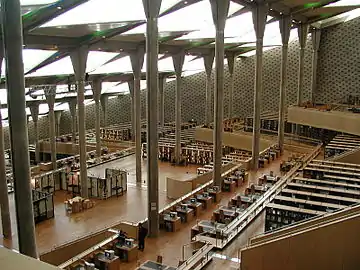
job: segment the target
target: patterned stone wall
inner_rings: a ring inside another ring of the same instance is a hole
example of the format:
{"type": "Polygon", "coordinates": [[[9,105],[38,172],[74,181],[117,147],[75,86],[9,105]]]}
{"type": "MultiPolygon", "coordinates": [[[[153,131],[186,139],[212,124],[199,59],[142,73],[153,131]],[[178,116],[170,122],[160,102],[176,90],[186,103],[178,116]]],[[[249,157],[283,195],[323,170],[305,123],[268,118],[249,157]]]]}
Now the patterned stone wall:
{"type": "Polygon", "coordinates": [[[350,21],[330,28],[324,29],[321,34],[321,39],[319,57],[316,100],[323,103],[328,103],[341,100],[350,94],[359,95],[360,93],[360,18],[355,19],[350,21]]]}
{"type": "MultiPolygon", "coordinates": [[[[316,101],[324,103],[336,101],[348,94],[360,94],[360,17],[346,23],[327,28],[322,31],[319,58],[316,101]]],[[[240,116],[245,116],[253,114],[253,102],[255,62],[255,57],[239,58],[235,63],[234,88],[234,114],[240,116]]],[[[205,82],[206,78],[205,71],[197,74],[183,78],[182,103],[182,117],[184,121],[194,119],[200,123],[204,121],[205,99],[205,82]]],[[[264,52],[264,70],[263,75],[264,87],[261,111],[278,111],[280,76],[281,47],[264,52]]],[[[108,118],[108,125],[129,122],[131,118],[130,112],[131,103],[129,94],[109,99],[108,118]]],[[[294,104],[296,100],[298,69],[298,42],[294,41],[289,46],[289,52],[287,104],[294,104]]],[[[165,104],[165,121],[174,121],[175,109],[175,80],[164,84],[165,104]]],[[[305,76],[303,100],[309,100],[311,91],[311,64],[312,58],[311,41],[309,37],[305,54],[305,76]]],[[[71,133],[71,119],[69,111],[62,113],[60,128],[62,134],[71,133]]],[[[93,128],[95,119],[95,105],[91,104],[86,107],[86,128],[93,128]]],[[[224,116],[227,117],[229,90],[229,74],[226,66],[225,75],[224,116]]],[[[39,118],[40,139],[48,137],[48,117],[39,118]]],[[[146,91],[141,92],[142,119],[146,119],[146,91]]],[[[29,122],[29,139],[33,142],[33,123],[29,122]]],[[[9,144],[8,132],[6,127],[5,132],[5,140],[7,147],[9,144]]]]}

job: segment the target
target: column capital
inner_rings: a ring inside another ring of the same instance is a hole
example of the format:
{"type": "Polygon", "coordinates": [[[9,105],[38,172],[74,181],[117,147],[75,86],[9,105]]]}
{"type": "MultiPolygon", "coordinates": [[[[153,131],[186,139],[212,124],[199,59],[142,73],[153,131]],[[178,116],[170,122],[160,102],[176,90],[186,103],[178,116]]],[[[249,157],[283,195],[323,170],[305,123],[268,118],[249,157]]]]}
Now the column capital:
{"type": "Polygon", "coordinates": [[[266,21],[269,9],[269,6],[263,1],[259,1],[254,7],[252,11],[252,13],[254,28],[257,40],[262,40],[264,36],[266,21]]]}
{"type": "Polygon", "coordinates": [[[203,56],[204,64],[206,73],[208,77],[211,75],[213,65],[215,56],[215,50],[211,49],[209,53],[203,56]]]}
{"type": "Polygon", "coordinates": [[[291,27],[292,23],[292,19],[291,15],[282,15],[279,21],[279,26],[282,40],[282,44],[283,46],[288,44],[289,42],[291,27]]]}
{"type": "Polygon", "coordinates": [[[177,77],[181,77],[185,57],[185,53],[186,52],[182,51],[178,53],[173,55],[172,56],[173,63],[175,72],[177,77]]]}
{"type": "Polygon", "coordinates": [[[230,1],[231,0],[210,0],[211,7],[212,11],[213,20],[215,27],[217,31],[223,31],[225,27],[225,24],[229,9],[230,1]]]}
{"type": "Polygon", "coordinates": [[[234,71],[235,54],[235,52],[231,51],[226,51],[225,54],[227,61],[230,75],[233,75],[234,71]]]}
{"type": "Polygon", "coordinates": [[[319,51],[320,44],[321,38],[321,29],[313,29],[311,32],[312,43],[312,47],[313,51],[319,51]]]}
{"type": "Polygon", "coordinates": [[[300,49],[304,49],[306,45],[307,37],[309,30],[309,25],[307,24],[302,23],[298,28],[298,35],[300,47],[300,49]]]}
{"type": "Polygon", "coordinates": [[[134,84],[134,79],[128,81],[128,85],[130,93],[131,98],[133,98],[135,83],[134,84]]]}
{"type": "Polygon", "coordinates": [[[76,117],[76,110],[77,102],[76,98],[73,98],[69,100],[68,103],[69,108],[71,116],[72,117],[76,117]]]}
{"type": "Polygon", "coordinates": [[[72,62],[73,67],[75,76],[77,83],[85,81],[85,77],[87,60],[89,49],[87,46],[82,46],[69,54],[72,62]]]}
{"type": "Polygon", "coordinates": [[[152,18],[156,18],[159,16],[162,0],[143,0],[143,4],[145,13],[147,19],[152,18]]]}
{"type": "Polygon", "coordinates": [[[39,105],[36,101],[36,103],[32,103],[29,107],[31,113],[31,117],[32,117],[34,123],[37,122],[38,122],[39,109],[39,105]]]}
{"type": "Polygon", "coordinates": [[[99,102],[100,100],[102,88],[102,80],[98,78],[97,78],[92,81],[92,87],[93,97],[95,102],[99,102]]]}
{"type": "Polygon", "coordinates": [[[52,85],[50,86],[45,88],[44,91],[46,99],[48,105],[50,110],[53,110],[54,108],[56,92],[56,85],[52,85]]]}
{"type": "Polygon", "coordinates": [[[142,67],[143,67],[145,53],[145,49],[144,46],[139,46],[136,50],[129,53],[131,63],[134,76],[134,79],[140,79],[142,67]]]}

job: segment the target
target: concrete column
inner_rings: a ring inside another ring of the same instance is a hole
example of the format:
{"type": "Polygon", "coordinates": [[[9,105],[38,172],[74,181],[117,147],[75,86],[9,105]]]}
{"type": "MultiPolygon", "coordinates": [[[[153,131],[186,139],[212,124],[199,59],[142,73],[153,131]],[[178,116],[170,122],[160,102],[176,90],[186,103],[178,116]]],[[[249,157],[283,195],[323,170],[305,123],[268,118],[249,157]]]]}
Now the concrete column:
{"type": "Polygon", "coordinates": [[[221,186],[222,184],[221,174],[222,168],[222,146],[223,124],[224,104],[223,106],[224,84],[224,31],[226,20],[228,13],[230,1],[228,0],[210,0],[212,10],[213,20],[216,29],[215,50],[215,78],[214,101],[214,155],[214,161],[213,180],[216,185],[221,186]]]}
{"type": "Polygon", "coordinates": [[[284,149],[284,138],[285,122],[286,100],[287,78],[287,68],[288,50],[288,46],[292,21],[291,16],[282,16],[279,22],[280,31],[282,40],[282,57],[281,66],[280,87],[280,91],[279,114],[278,137],[278,144],[280,148],[281,154],[284,149]]]}
{"type": "Polygon", "coordinates": [[[142,168],[141,147],[141,91],[140,93],[141,71],[143,66],[144,60],[145,51],[144,47],[140,47],[134,52],[130,53],[130,57],[134,76],[134,85],[133,92],[134,108],[133,106],[134,117],[133,117],[135,124],[135,143],[136,151],[135,149],[136,163],[136,183],[141,185],[142,179],[142,173],[141,166],[142,168]]]}
{"type": "Polygon", "coordinates": [[[100,128],[100,100],[102,88],[102,83],[100,79],[95,79],[92,83],[93,99],[94,97],[95,105],[95,124],[96,144],[96,155],[99,159],[101,156],[101,147],[100,128]]]}
{"type": "Polygon", "coordinates": [[[320,44],[321,36],[321,30],[319,29],[315,29],[311,32],[312,42],[312,69],[311,88],[312,92],[311,93],[311,100],[314,104],[315,103],[316,97],[317,74],[318,62],[318,57],[320,44]]]}
{"type": "Polygon", "coordinates": [[[181,113],[181,98],[182,76],[181,78],[185,55],[184,51],[172,56],[174,68],[176,75],[176,84],[175,105],[175,160],[176,164],[179,164],[181,160],[181,124],[182,120],[181,113]]]}
{"type": "Polygon", "coordinates": [[[60,123],[61,119],[62,111],[55,111],[55,123],[56,123],[55,127],[56,133],[55,131],[56,136],[60,136],[61,135],[60,132],[60,123]]]}
{"type": "Polygon", "coordinates": [[[130,80],[129,82],[128,80],[128,85],[130,93],[131,101],[131,136],[132,141],[135,142],[135,109],[134,92],[134,80],[130,80]]]}
{"type": "Polygon", "coordinates": [[[39,108],[39,104],[35,103],[34,103],[29,107],[30,110],[34,125],[34,135],[35,141],[34,139],[35,149],[35,161],[37,165],[40,161],[40,152],[39,137],[38,122],[39,108]]]}
{"type": "Polygon", "coordinates": [[[57,169],[57,160],[56,155],[57,157],[56,146],[56,136],[55,132],[56,126],[56,121],[54,109],[55,102],[56,88],[55,86],[49,89],[45,89],[45,94],[49,109],[49,137],[50,141],[51,157],[53,171],[57,169]]]}
{"type": "Polygon", "coordinates": [[[298,28],[298,33],[300,48],[299,57],[299,61],[298,82],[297,103],[299,107],[301,103],[302,105],[303,100],[302,99],[303,95],[304,81],[304,64],[305,50],[308,32],[309,30],[309,25],[307,24],[301,24],[298,28]]]}
{"type": "Polygon", "coordinates": [[[71,123],[72,129],[72,139],[73,153],[77,152],[76,149],[76,139],[77,129],[76,112],[76,108],[77,102],[76,98],[72,99],[68,102],[68,104],[71,116],[72,124],[71,123]]]}
{"type": "Polygon", "coordinates": [[[85,103],[84,105],[85,98],[84,94],[85,90],[85,76],[87,59],[88,53],[88,49],[84,47],[80,47],[79,49],[70,54],[74,70],[77,86],[77,94],[78,116],[79,144],[80,164],[80,172],[81,194],[82,198],[88,198],[88,191],[87,168],[87,157],[86,144],[85,129],[86,131],[85,122],[85,103]]]}
{"type": "Polygon", "coordinates": [[[208,54],[203,56],[204,63],[206,75],[206,84],[205,95],[206,93],[205,102],[205,125],[209,125],[212,120],[211,111],[211,95],[212,91],[211,90],[212,82],[211,77],[213,64],[215,55],[215,51],[211,50],[208,54]]]}
{"type": "Polygon", "coordinates": [[[5,51],[6,65],[6,80],[8,96],[8,104],[9,122],[11,142],[12,160],[15,195],[15,201],[19,247],[20,253],[32,257],[37,258],[37,254],[35,236],[35,230],[30,179],[30,166],[28,148],[28,132],[26,122],[26,113],[24,75],[24,71],[22,55],[23,44],[20,1],[18,0],[1,0],[1,11],[3,39],[5,51]]]}
{"type": "Polygon", "coordinates": [[[262,1],[257,3],[253,11],[253,22],[256,35],[256,57],[255,78],[254,101],[254,111],[253,132],[252,155],[252,168],[257,171],[259,163],[260,139],[260,119],[263,89],[263,39],[265,28],[266,21],[268,10],[268,6],[262,1]]]}
{"type": "Polygon", "coordinates": [[[165,122],[164,115],[164,83],[166,82],[166,78],[165,77],[161,77],[160,79],[159,77],[159,108],[158,113],[159,111],[158,122],[159,122],[161,127],[164,127],[165,122]]]}
{"type": "Polygon", "coordinates": [[[228,119],[231,119],[233,116],[233,101],[234,83],[234,71],[235,53],[233,52],[226,52],[226,56],[228,64],[229,71],[230,77],[229,99],[228,108],[228,119]]]}
{"type": "Polygon", "coordinates": [[[147,65],[146,69],[147,85],[147,156],[148,182],[148,229],[150,237],[157,237],[159,232],[159,218],[158,213],[159,209],[158,194],[158,135],[157,112],[158,72],[158,18],[162,0],[143,0],[145,13],[147,20],[146,43],[146,61],[147,65]]]}
{"type": "MultiPolygon", "coordinates": [[[[0,111],[0,207],[1,211],[2,231],[3,235],[5,239],[11,239],[12,235],[11,222],[9,207],[8,191],[7,184],[6,170],[5,159],[5,155],[4,138],[2,120],[1,109],[0,111]]],[[[2,56],[0,61],[1,63],[2,61],[2,56]]],[[[0,67],[0,72],[1,70],[1,65],[0,67]]]]}
{"type": "Polygon", "coordinates": [[[101,107],[102,107],[103,117],[103,127],[104,129],[107,125],[107,118],[108,118],[107,114],[108,110],[107,112],[108,106],[108,95],[102,95],[100,99],[101,107]]]}

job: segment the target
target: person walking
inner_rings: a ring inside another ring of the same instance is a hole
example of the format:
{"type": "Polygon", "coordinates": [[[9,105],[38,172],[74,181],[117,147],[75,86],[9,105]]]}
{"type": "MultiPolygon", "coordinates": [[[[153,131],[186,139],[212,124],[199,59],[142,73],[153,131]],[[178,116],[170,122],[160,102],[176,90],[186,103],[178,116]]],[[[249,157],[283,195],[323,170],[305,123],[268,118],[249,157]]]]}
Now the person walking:
{"type": "Polygon", "coordinates": [[[148,233],[148,229],[143,226],[143,224],[139,223],[138,228],[138,248],[140,251],[144,251],[145,245],[145,237],[146,237],[148,233]]]}

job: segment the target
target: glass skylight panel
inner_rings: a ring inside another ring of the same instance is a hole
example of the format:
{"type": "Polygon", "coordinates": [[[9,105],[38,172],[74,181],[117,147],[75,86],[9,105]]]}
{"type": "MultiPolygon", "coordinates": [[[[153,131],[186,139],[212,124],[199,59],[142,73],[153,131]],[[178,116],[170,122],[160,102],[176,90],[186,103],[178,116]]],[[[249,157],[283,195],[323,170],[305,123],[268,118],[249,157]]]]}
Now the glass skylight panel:
{"type": "Polygon", "coordinates": [[[7,104],[7,93],[6,89],[0,89],[0,104],[7,104]]]}
{"type": "Polygon", "coordinates": [[[183,0],[162,0],[160,11],[160,14],[166,11],[170,8],[174,6],[183,0]]]}
{"type": "Polygon", "coordinates": [[[120,83],[122,84],[109,82],[104,82],[103,85],[103,93],[130,93],[128,83],[120,83]]]}
{"type": "Polygon", "coordinates": [[[49,22],[43,25],[44,27],[53,26],[60,26],[78,24],[103,23],[111,22],[115,22],[135,20],[146,20],[142,0],[131,0],[131,2],[122,0],[91,0],[55,18],[49,22]]]}
{"type": "Polygon", "coordinates": [[[351,6],[360,5],[359,1],[357,0],[340,0],[342,1],[337,1],[337,2],[326,5],[326,7],[341,6],[351,6]]]}
{"type": "Polygon", "coordinates": [[[183,76],[186,76],[185,73],[186,75],[185,71],[201,71],[205,70],[204,63],[203,59],[201,58],[194,60],[193,61],[194,57],[192,56],[186,56],[185,59],[183,69],[184,71],[183,76]]]}
{"type": "Polygon", "coordinates": [[[24,6],[27,5],[44,5],[57,2],[56,0],[20,0],[20,4],[24,6]]]}
{"type": "MultiPolygon", "coordinates": [[[[73,66],[71,60],[70,56],[68,56],[44,67],[27,76],[44,76],[59,75],[63,75],[74,74],[73,66]]],[[[117,55],[117,53],[109,53],[105,52],[91,51],[88,55],[86,72],[90,72],[96,69],[110,59],[117,55]]]]}
{"type": "Polygon", "coordinates": [[[107,64],[99,67],[90,73],[93,74],[106,74],[115,73],[128,72],[132,72],[132,68],[130,58],[131,57],[127,56],[107,64]]]}
{"type": "MultiPolygon", "coordinates": [[[[44,103],[40,104],[39,105],[39,114],[47,114],[49,111],[48,105],[44,103]]],[[[27,110],[29,110],[29,113],[30,111],[28,107],[27,110]]]]}
{"type": "MultiPolygon", "coordinates": [[[[24,69],[25,73],[27,72],[40,63],[55,53],[57,51],[46,50],[28,49],[24,49],[23,52],[23,57],[24,69]]],[[[1,76],[5,76],[6,72],[6,65],[5,61],[3,61],[1,69],[1,76]]]]}
{"type": "Polygon", "coordinates": [[[59,103],[56,105],[55,106],[55,110],[62,110],[66,111],[64,110],[69,110],[69,106],[67,102],[62,102],[64,103],[59,103]]]}

